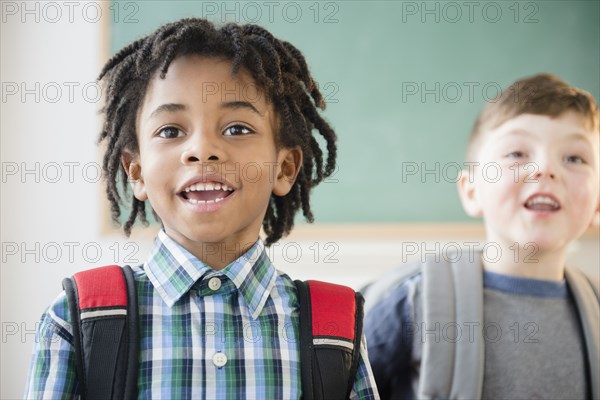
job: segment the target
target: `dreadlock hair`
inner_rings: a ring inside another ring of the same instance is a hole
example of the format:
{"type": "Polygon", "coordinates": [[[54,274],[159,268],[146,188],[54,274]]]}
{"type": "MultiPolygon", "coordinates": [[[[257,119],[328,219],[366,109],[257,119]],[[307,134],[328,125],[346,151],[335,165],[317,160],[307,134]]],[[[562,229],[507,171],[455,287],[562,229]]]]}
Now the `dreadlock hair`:
{"type": "MultiPolygon", "coordinates": [[[[120,226],[121,200],[118,184],[120,178],[124,194],[128,191],[127,174],[121,163],[123,151],[139,152],[136,134],[136,115],[149,83],[156,76],[164,80],[172,61],[178,57],[192,54],[213,57],[224,57],[232,62],[232,76],[244,67],[261,88],[272,103],[280,121],[276,137],[277,146],[288,148],[300,146],[303,153],[303,163],[296,181],[288,194],[282,197],[271,196],[263,223],[263,229],[267,235],[266,244],[270,245],[289,233],[294,224],[294,216],[300,207],[308,223],[314,220],[309,201],[310,189],[334,172],[337,148],[335,132],[320,115],[317,109],[325,110],[325,102],[309,71],[303,54],[290,43],[277,39],[265,29],[256,25],[239,25],[231,23],[217,29],[212,23],[204,19],[188,18],[164,25],[150,35],[135,41],[122,49],[107,62],[97,79],[105,82],[106,103],[103,110],[105,118],[98,142],[107,142],[103,160],[103,172],[107,182],[106,191],[110,203],[112,220],[120,226]],[[326,142],[327,157],[324,162],[323,151],[312,132],[314,128],[326,142]]],[[[131,209],[127,220],[123,225],[124,232],[128,237],[137,218],[148,226],[145,203],[131,196],[131,209]]]]}

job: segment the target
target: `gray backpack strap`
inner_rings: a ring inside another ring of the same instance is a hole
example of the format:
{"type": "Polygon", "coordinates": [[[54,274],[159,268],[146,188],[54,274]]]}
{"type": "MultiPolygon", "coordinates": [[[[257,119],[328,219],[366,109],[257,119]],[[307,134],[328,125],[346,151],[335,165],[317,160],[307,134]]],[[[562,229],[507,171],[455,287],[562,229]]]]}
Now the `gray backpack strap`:
{"type": "Polygon", "coordinates": [[[588,361],[592,392],[592,398],[596,399],[600,398],[600,304],[600,300],[598,282],[589,279],[580,271],[575,268],[566,268],[565,273],[565,277],[575,300],[579,313],[584,335],[588,356],[588,361]]]}
{"type": "Polygon", "coordinates": [[[482,270],[480,257],[470,260],[464,255],[456,254],[456,261],[451,264],[442,257],[436,255],[437,262],[433,257],[429,257],[423,268],[423,326],[421,327],[423,347],[420,375],[419,398],[426,399],[444,398],[455,399],[472,399],[481,397],[483,381],[484,349],[483,337],[480,333],[483,322],[483,295],[482,270]],[[448,331],[457,333],[447,336],[448,331]]]}
{"type": "Polygon", "coordinates": [[[484,321],[483,302],[483,275],[480,254],[473,260],[468,260],[463,251],[462,258],[452,265],[456,297],[456,322],[462,330],[462,336],[457,340],[452,387],[450,398],[455,399],[469,399],[480,398],[482,394],[484,371],[484,338],[481,334],[484,321]]]}

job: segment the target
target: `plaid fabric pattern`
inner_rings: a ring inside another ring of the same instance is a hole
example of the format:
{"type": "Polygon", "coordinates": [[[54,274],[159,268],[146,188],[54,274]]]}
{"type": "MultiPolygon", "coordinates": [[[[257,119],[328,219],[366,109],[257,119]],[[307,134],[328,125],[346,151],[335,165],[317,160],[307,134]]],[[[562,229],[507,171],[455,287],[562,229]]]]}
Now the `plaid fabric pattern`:
{"type": "MultiPolygon", "coordinates": [[[[140,360],[138,382],[138,391],[140,399],[295,399],[301,396],[299,340],[299,306],[294,283],[288,276],[277,271],[268,258],[262,241],[258,240],[245,254],[221,271],[212,270],[160,230],[146,264],[134,268],[138,292],[140,331],[140,360]]],[[[43,315],[39,327],[24,398],[59,399],[79,398],[69,313],[64,291],[43,315]]],[[[378,398],[363,339],[359,368],[350,398],[373,399],[378,398]]]]}

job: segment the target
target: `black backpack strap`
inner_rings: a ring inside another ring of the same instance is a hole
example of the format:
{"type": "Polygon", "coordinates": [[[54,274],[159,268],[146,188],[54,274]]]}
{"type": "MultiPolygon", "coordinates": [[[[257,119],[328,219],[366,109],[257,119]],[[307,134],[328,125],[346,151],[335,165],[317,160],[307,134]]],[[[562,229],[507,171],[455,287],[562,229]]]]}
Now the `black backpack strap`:
{"type": "Polygon", "coordinates": [[[80,395],[82,399],[128,399],[137,397],[137,377],[139,345],[138,341],[137,294],[132,270],[127,266],[122,269],[113,265],[80,272],[62,281],[67,297],[71,316],[80,395]]]}
{"type": "Polygon", "coordinates": [[[295,281],[300,305],[300,355],[303,398],[309,400],[338,399],[348,399],[356,376],[359,360],[363,318],[363,297],[348,287],[316,281],[295,281]]]}

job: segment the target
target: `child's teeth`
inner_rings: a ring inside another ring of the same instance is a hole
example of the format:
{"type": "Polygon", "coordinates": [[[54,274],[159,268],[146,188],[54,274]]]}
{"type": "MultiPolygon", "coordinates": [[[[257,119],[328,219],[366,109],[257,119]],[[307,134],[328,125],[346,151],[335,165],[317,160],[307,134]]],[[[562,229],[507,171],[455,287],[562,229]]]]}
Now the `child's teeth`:
{"type": "Polygon", "coordinates": [[[223,198],[217,198],[213,200],[205,200],[207,201],[201,200],[191,199],[187,199],[187,201],[193,204],[207,204],[216,203],[221,201],[225,199],[223,198]]]}
{"type": "Polygon", "coordinates": [[[218,190],[229,191],[233,191],[233,189],[229,187],[225,184],[219,183],[210,183],[202,184],[204,183],[200,183],[196,184],[193,184],[184,189],[185,192],[196,191],[209,191],[218,190]]]}
{"type": "Polygon", "coordinates": [[[534,199],[530,200],[529,204],[533,205],[536,204],[548,204],[553,206],[557,206],[556,202],[554,201],[550,198],[543,196],[539,196],[541,197],[535,197],[534,199]]]}
{"type": "Polygon", "coordinates": [[[551,198],[546,196],[536,196],[527,202],[526,206],[530,208],[540,205],[543,206],[549,206],[553,209],[557,209],[560,208],[559,204],[551,198]]]}

